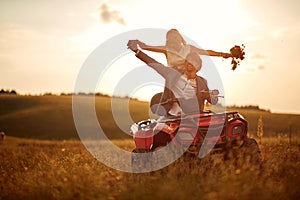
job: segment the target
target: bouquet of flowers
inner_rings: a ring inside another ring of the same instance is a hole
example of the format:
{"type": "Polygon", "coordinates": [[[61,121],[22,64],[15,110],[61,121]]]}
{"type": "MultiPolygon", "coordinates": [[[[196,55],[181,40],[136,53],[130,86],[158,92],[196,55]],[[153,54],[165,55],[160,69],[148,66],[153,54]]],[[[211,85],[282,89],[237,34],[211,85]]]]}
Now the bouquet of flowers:
{"type": "Polygon", "coordinates": [[[231,62],[232,66],[232,70],[235,70],[236,68],[240,63],[240,61],[244,59],[245,54],[244,50],[245,46],[243,43],[242,46],[238,46],[236,45],[230,49],[230,52],[232,56],[232,60],[231,62]]]}

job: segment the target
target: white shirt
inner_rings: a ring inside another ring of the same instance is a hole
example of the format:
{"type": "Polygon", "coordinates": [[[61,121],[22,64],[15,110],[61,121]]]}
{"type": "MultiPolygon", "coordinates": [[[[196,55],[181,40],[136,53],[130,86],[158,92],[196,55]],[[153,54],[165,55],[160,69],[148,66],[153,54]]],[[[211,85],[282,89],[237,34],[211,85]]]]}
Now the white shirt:
{"type": "Polygon", "coordinates": [[[172,90],[176,98],[180,98],[189,99],[194,98],[196,94],[197,85],[196,84],[196,79],[188,79],[186,75],[184,74],[185,75],[181,75],[174,86],[173,90],[172,90]]]}
{"type": "MultiPolygon", "coordinates": [[[[194,98],[196,94],[196,90],[197,86],[196,83],[196,79],[188,79],[186,75],[182,75],[178,80],[174,86],[173,91],[175,97],[178,98],[190,99],[194,98]]],[[[177,102],[176,102],[171,106],[173,107],[169,110],[169,114],[176,116],[181,114],[183,113],[181,108],[177,102]]]]}

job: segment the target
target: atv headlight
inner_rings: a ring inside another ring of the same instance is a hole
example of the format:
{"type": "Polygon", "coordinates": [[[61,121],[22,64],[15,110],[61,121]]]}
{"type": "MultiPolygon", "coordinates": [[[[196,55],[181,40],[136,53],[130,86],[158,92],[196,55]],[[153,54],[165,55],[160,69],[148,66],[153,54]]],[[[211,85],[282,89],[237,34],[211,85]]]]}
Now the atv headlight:
{"type": "Polygon", "coordinates": [[[138,130],[139,129],[137,124],[136,123],[134,124],[130,127],[130,132],[132,135],[136,135],[135,134],[138,130]]]}
{"type": "Polygon", "coordinates": [[[151,129],[157,124],[156,120],[152,119],[151,120],[147,120],[141,121],[137,123],[134,123],[130,128],[130,132],[133,136],[134,135],[140,130],[145,131],[147,131],[151,129]]]}
{"type": "Polygon", "coordinates": [[[243,126],[242,125],[238,125],[238,126],[233,127],[232,134],[241,134],[243,131],[243,126]]]}

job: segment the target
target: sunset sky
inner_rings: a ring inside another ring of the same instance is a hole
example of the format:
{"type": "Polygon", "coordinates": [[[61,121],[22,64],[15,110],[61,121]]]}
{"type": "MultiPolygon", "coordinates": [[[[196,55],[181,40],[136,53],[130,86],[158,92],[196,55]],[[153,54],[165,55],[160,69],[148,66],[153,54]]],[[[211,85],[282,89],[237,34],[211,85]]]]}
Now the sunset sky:
{"type": "MultiPolygon", "coordinates": [[[[39,94],[47,92],[57,93],[66,92],[73,92],[75,81],[81,66],[92,51],[109,38],[124,32],[144,28],[158,28],[167,30],[171,28],[177,28],[183,35],[187,36],[204,48],[220,51],[228,51],[232,46],[245,44],[246,57],[236,71],[230,70],[230,61],[219,58],[213,58],[223,82],[227,105],[258,105],[262,108],[269,109],[274,112],[300,113],[300,95],[299,91],[300,81],[298,77],[300,73],[300,57],[297,53],[300,49],[300,0],[267,0],[263,1],[255,0],[199,0],[171,1],[154,0],[150,1],[142,0],[112,0],[108,1],[94,0],[85,1],[73,0],[34,1],[30,0],[17,1],[2,0],[0,6],[0,88],[9,89],[14,89],[21,94],[39,94]]],[[[108,89],[100,88],[104,91],[108,89]]]]}

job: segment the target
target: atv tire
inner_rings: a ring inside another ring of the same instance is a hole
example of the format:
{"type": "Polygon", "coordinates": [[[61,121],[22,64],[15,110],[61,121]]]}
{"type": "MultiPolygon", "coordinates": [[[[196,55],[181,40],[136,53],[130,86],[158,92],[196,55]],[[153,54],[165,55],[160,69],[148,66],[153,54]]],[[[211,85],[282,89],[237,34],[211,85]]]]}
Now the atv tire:
{"type": "Polygon", "coordinates": [[[252,164],[259,164],[261,161],[261,153],[258,145],[255,139],[251,138],[247,138],[244,142],[242,146],[241,147],[243,151],[242,152],[244,153],[243,156],[245,159],[246,160],[247,160],[252,164]]]}

